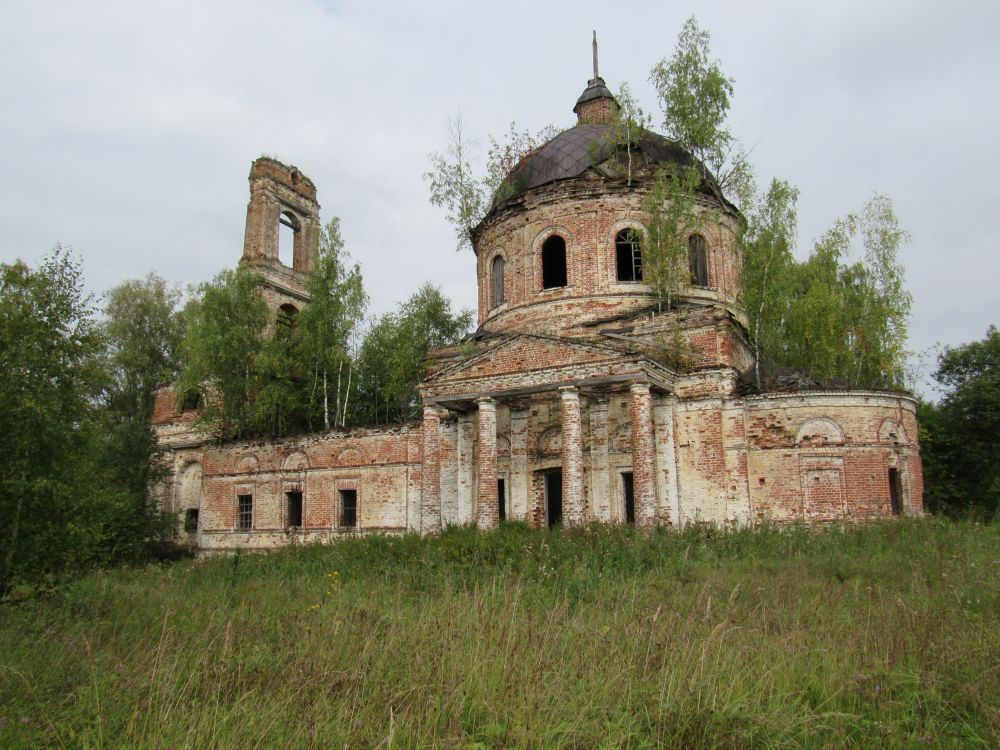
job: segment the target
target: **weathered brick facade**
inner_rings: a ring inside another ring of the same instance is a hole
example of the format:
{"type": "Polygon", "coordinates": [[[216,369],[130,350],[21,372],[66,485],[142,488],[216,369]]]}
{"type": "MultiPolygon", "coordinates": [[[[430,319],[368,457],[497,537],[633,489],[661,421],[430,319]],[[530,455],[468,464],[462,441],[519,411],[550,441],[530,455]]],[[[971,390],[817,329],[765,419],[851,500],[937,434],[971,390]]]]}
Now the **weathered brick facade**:
{"type": "MultiPolygon", "coordinates": [[[[642,233],[649,218],[641,208],[655,170],[686,157],[667,141],[649,133],[638,141],[628,179],[621,172],[621,150],[603,140],[616,103],[596,76],[576,106],[581,123],[528,156],[516,169],[512,188],[474,232],[479,296],[478,329],[465,346],[434,352],[421,392],[425,407],[421,423],[308,435],[267,443],[213,445],[192,429],[193,413],[176,410],[170,389],[159,393],[154,423],[171,462],[171,478],[159,489],[164,507],[194,520],[191,541],[204,551],[277,545],[374,531],[436,533],[451,523],[495,528],[503,517],[533,524],[601,522],[677,526],[692,523],[750,525],[766,521],[837,521],[922,513],[922,478],[913,398],[905,394],[858,389],[745,394],[738,385],[753,366],[752,348],[739,302],[742,255],[737,239],[738,214],[707,178],[698,193],[699,233],[706,253],[707,284],[688,288],[671,310],[661,310],[647,285],[622,271],[622,232],[642,233]]],[[[304,281],[319,236],[315,187],[295,169],[264,158],[254,163],[243,262],[264,270],[271,307],[305,302],[304,281]],[[297,227],[293,268],[284,267],[276,257],[277,221],[283,212],[297,227]]]]}

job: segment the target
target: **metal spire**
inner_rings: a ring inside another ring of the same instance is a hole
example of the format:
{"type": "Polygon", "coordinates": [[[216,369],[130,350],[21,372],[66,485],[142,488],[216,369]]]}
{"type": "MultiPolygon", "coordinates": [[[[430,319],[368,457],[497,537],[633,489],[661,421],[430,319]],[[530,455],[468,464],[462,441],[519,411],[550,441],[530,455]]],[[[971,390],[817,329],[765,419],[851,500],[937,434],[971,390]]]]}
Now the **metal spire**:
{"type": "Polygon", "coordinates": [[[594,79],[599,79],[598,66],[598,48],[596,34],[596,29],[593,32],[593,59],[594,79]]]}

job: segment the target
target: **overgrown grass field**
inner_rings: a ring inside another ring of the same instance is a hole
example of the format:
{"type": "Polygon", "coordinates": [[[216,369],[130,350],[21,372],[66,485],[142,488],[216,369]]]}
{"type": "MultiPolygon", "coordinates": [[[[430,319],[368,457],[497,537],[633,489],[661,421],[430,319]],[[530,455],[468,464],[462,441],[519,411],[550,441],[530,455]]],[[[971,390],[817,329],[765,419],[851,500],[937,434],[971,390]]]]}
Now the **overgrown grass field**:
{"type": "Polygon", "coordinates": [[[537,747],[607,748],[684,747],[1000,747],[1000,527],[932,520],[910,520],[847,528],[639,533],[623,527],[540,533],[514,524],[489,534],[453,529],[437,539],[375,537],[283,551],[92,574],[42,597],[0,607],[0,744],[4,747],[270,748],[537,747]]]}

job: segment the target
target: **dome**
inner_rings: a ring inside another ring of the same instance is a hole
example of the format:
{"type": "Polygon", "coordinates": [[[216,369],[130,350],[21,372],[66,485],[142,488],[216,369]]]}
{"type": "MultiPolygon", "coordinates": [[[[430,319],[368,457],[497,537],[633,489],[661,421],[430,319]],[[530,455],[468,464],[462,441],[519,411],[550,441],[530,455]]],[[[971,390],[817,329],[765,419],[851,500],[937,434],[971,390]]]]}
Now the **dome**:
{"type": "MultiPolygon", "coordinates": [[[[579,177],[592,167],[606,176],[620,175],[620,170],[600,169],[616,154],[615,128],[609,124],[579,124],[562,132],[523,158],[511,171],[491,206],[491,214],[514,198],[530,190],[555,181],[579,177]]],[[[703,174],[702,189],[726,203],[715,181],[701,163],[678,144],[660,135],[647,130],[642,130],[632,143],[633,168],[640,171],[663,165],[670,171],[671,166],[698,166],[703,174]]],[[[618,143],[618,149],[624,152],[624,144],[618,143]]]]}

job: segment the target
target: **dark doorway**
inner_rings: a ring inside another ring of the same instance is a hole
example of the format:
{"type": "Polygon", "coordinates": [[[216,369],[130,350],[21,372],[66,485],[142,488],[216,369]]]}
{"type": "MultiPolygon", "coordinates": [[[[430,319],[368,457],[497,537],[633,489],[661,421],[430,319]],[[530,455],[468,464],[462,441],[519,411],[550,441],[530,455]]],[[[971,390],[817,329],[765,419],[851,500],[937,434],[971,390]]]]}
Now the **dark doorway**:
{"type": "Polygon", "coordinates": [[[902,491],[901,478],[898,469],[890,468],[888,471],[888,476],[890,495],[891,511],[893,516],[901,515],[902,511],[902,491]]]}
{"type": "Polygon", "coordinates": [[[340,490],[341,510],[341,514],[340,527],[357,527],[357,490],[340,490]]]}
{"type": "Polygon", "coordinates": [[[199,517],[199,509],[187,509],[185,513],[184,524],[184,531],[188,533],[196,533],[198,529],[199,517]]]}
{"type": "Polygon", "coordinates": [[[561,469],[557,469],[544,474],[544,489],[546,508],[546,521],[549,528],[562,524],[562,473],[561,469]]]}
{"type": "Polygon", "coordinates": [[[500,522],[506,521],[505,482],[504,478],[498,478],[497,481],[498,503],[498,518],[500,522]]]}
{"type": "Polygon", "coordinates": [[[624,510],[625,522],[629,524],[635,524],[634,484],[633,477],[633,472],[622,472],[621,475],[623,484],[624,510]]]}
{"type": "Polygon", "coordinates": [[[297,491],[286,492],[287,524],[288,527],[302,527],[302,493],[297,491]]]}

